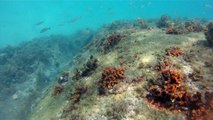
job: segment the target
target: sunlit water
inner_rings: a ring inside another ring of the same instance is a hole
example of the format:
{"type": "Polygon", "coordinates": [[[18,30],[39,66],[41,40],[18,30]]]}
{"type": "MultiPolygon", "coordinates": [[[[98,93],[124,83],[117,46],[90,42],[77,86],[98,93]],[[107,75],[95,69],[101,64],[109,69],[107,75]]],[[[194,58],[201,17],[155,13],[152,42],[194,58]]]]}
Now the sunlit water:
{"type": "MultiPolygon", "coordinates": [[[[209,20],[213,20],[213,0],[0,0],[0,48],[17,45],[24,41],[29,41],[34,38],[38,38],[53,35],[63,35],[68,36],[74,33],[79,30],[91,29],[95,31],[102,26],[110,23],[116,20],[134,20],[138,18],[149,19],[158,19],[161,15],[165,14],[175,18],[181,17],[182,18],[196,18],[209,20]]],[[[20,113],[10,115],[9,117],[9,112],[14,112],[17,108],[13,107],[17,105],[15,103],[11,104],[8,102],[0,95],[0,107],[8,106],[7,109],[0,110],[0,115],[8,115],[8,116],[1,116],[4,120],[8,120],[15,119],[15,115],[20,113]]],[[[16,99],[17,96],[13,96],[9,99],[16,99]]],[[[26,113],[23,115],[18,115],[23,117],[26,113]]],[[[0,80],[2,80],[1,75],[0,80]]],[[[77,48],[78,46],[74,46],[77,48]]],[[[29,105],[32,103],[28,103],[29,105]]],[[[28,109],[32,106],[28,107],[28,109]]]]}
{"type": "Polygon", "coordinates": [[[115,20],[127,19],[146,18],[157,18],[163,14],[166,14],[175,17],[201,18],[212,19],[213,17],[210,13],[213,13],[213,4],[212,0],[123,0],[58,0],[1,0],[0,3],[0,43],[0,47],[10,45],[15,45],[23,41],[30,40],[35,37],[44,36],[52,34],[64,34],[66,35],[72,33],[77,30],[85,28],[89,28],[96,29],[102,25],[111,22],[115,20]],[[50,28],[50,30],[41,34],[40,30],[44,28],[50,28]],[[36,24],[42,21],[42,24],[36,26],[36,24]]]}

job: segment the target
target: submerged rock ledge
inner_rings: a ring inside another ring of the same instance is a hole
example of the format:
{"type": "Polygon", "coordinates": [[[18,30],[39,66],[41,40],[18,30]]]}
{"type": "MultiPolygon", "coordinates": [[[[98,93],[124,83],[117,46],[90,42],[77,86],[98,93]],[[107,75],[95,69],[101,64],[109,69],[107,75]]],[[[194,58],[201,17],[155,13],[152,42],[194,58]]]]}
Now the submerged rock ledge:
{"type": "Polygon", "coordinates": [[[211,119],[212,115],[202,111],[212,112],[213,68],[213,51],[211,47],[208,47],[203,31],[194,31],[181,34],[166,34],[166,30],[153,27],[140,28],[140,24],[133,24],[126,22],[124,27],[121,22],[116,22],[111,25],[105,26],[93,37],[91,42],[76,56],[72,62],[74,66],[65,71],[68,76],[64,81],[64,74],[58,75],[54,84],[50,86],[46,94],[31,113],[30,120],[109,120],[107,119],[119,120],[123,119],[130,120],[142,120],[165,119],[211,119]],[[177,90],[182,91],[187,91],[187,95],[193,96],[190,100],[195,101],[196,109],[186,103],[182,106],[181,102],[182,94],[171,90],[177,90]],[[161,90],[167,92],[169,97],[165,99],[161,94],[161,90]],[[166,88],[172,86],[179,88],[173,89],[166,88]],[[167,82],[171,79],[178,83],[167,82]],[[81,74],[87,70],[89,74],[81,74]],[[193,114],[196,111],[198,115],[193,114]],[[55,87],[56,86],[61,86],[61,88],[55,87]],[[208,102],[209,106],[205,107],[208,102]],[[152,97],[147,97],[148,94],[152,97]]]}

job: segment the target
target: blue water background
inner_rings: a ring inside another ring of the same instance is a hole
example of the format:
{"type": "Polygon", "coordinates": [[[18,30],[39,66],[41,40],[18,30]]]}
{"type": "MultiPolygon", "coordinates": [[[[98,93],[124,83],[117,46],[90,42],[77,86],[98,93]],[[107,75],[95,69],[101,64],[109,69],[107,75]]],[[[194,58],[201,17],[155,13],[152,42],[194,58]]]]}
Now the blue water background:
{"type": "Polygon", "coordinates": [[[46,36],[53,34],[58,34],[69,35],[80,29],[91,28],[95,30],[104,24],[110,23],[115,20],[121,20],[141,18],[159,18],[162,14],[166,14],[175,17],[199,18],[203,18],[211,20],[213,19],[213,0],[74,0],[9,0],[0,0],[0,47],[11,45],[15,45],[20,42],[30,40],[35,37],[46,36]],[[52,28],[48,31],[40,34],[40,30],[46,27],[52,28]],[[40,21],[43,21],[44,23],[40,25],[34,25],[40,21]]]}

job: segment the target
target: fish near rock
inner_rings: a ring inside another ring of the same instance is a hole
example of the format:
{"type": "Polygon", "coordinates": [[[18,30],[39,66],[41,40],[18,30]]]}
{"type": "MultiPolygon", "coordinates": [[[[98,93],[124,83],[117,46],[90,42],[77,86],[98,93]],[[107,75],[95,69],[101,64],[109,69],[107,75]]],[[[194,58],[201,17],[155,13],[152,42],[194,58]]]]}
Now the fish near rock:
{"type": "Polygon", "coordinates": [[[44,28],[40,30],[40,33],[43,33],[48,31],[52,28],[48,27],[46,28],[44,28]]]}
{"type": "Polygon", "coordinates": [[[44,21],[40,21],[35,24],[37,26],[38,26],[44,23],[44,21]]]}
{"type": "Polygon", "coordinates": [[[77,16],[73,18],[68,22],[73,23],[74,23],[80,19],[81,19],[81,16],[77,16]]]}

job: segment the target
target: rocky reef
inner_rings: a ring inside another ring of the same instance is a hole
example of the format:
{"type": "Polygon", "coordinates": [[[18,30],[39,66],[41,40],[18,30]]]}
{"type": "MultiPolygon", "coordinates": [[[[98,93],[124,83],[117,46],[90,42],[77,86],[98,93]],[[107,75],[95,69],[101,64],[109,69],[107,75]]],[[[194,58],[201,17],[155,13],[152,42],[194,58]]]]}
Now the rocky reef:
{"type": "Polygon", "coordinates": [[[157,27],[162,28],[164,28],[171,27],[172,23],[171,22],[171,17],[167,15],[162,15],[158,21],[157,23],[157,27]]]}
{"type": "MultiPolygon", "coordinates": [[[[84,34],[80,31],[71,36],[53,35],[45,37],[37,38],[30,41],[22,43],[17,46],[9,46],[5,48],[0,48],[0,82],[1,90],[0,95],[3,100],[0,101],[1,108],[0,112],[0,116],[2,116],[2,119],[8,119],[25,120],[29,114],[33,107],[42,95],[43,91],[50,84],[61,70],[69,63],[76,53],[80,51],[82,46],[89,41],[91,36],[92,36],[93,32],[86,34],[84,34]],[[78,41],[79,49],[75,44],[76,41],[72,39],[79,39],[78,41]],[[11,110],[8,108],[17,108],[11,110]],[[11,103],[8,106],[7,102],[11,103]]],[[[54,89],[53,95],[57,95],[62,92],[63,86],[57,84],[54,89]]],[[[66,81],[66,75],[65,73],[59,81],[60,84],[66,81]]]]}
{"type": "Polygon", "coordinates": [[[109,89],[114,88],[112,87],[120,82],[122,82],[125,77],[125,72],[124,68],[108,67],[107,67],[105,68],[104,69],[102,73],[102,77],[99,81],[99,94],[103,95],[104,94],[105,94],[106,89],[109,89]]]}
{"type": "Polygon", "coordinates": [[[146,97],[148,102],[154,105],[159,109],[168,109],[175,113],[180,112],[181,112],[186,115],[186,118],[190,120],[206,119],[210,119],[213,117],[210,117],[213,111],[211,110],[213,109],[212,102],[213,101],[212,97],[209,97],[213,94],[212,93],[206,92],[202,94],[200,94],[202,93],[197,91],[197,92],[193,94],[188,91],[185,83],[187,83],[187,79],[185,75],[179,70],[176,69],[171,66],[173,66],[170,62],[166,61],[164,61],[164,63],[161,67],[160,72],[162,77],[158,79],[161,83],[162,84],[154,85],[149,87],[149,92],[146,97]]]}
{"type": "Polygon", "coordinates": [[[205,31],[205,35],[207,40],[211,47],[212,45],[213,47],[213,22],[209,22],[207,26],[207,31],[205,31]]]}
{"type": "Polygon", "coordinates": [[[197,120],[201,119],[212,120],[213,104],[213,99],[212,95],[213,91],[213,84],[212,80],[213,76],[213,55],[212,48],[205,46],[205,35],[203,34],[205,23],[198,21],[181,19],[177,20],[165,15],[158,20],[152,20],[138,19],[131,21],[116,21],[99,29],[97,33],[90,37],[91,42],[87,44],[83,50],[74,57],[72,62],[68,62],[74,66],[67,66],[60,74],[55,77],[55,81],[50,86],[52,89],[45,94],[32,111],[29,118],[31,120],[74,120],[78,119],[85,120],[93,120],[97,119],[106,120],[112,119],[119,120],[147,120],[160,119],[197,120]]]}

